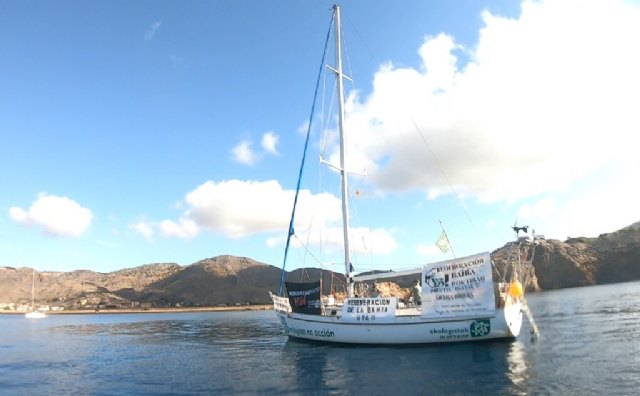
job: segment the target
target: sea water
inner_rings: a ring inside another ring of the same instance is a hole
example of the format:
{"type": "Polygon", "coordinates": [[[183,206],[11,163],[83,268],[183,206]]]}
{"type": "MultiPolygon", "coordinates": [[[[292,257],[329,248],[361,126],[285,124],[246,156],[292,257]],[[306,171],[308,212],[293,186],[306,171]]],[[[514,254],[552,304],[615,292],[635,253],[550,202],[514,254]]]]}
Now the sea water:
{"type": "Polygon", "coordinates": [[[22,316],[0,315],[0,395],[66,394],[84,395],[297,394],[329,394],[398,395],[402,394],[455,395],[477,394],[492,395],[570,395],[601,394],[634,395],[640,390],[640,282],[619,284],[571,289],[527,295],[528,301],[541,333],[538,341],[532,342],[526,320],[521,335],[513,342],[487,342],[398,347],[334,346],[289,341],[284,335],[279,322],[272,311],[153,314],[52,315],[45,319],[29,320],[22,316]]]}

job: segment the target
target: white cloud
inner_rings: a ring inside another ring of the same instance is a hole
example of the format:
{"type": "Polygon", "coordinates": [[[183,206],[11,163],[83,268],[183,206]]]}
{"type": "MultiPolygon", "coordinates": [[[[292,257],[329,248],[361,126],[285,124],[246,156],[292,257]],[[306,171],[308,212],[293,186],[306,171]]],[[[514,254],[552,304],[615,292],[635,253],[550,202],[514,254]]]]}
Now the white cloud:
{"type": "Polygon", "coordinates": [[[152,224],[149,223],[144,221],[141,221],[134,223],[129,226],[132,230],[144,237],[146,240],[151,241],[153,240],[154,232],[152,224]]]}
{"type": "Polygon", "coordinates": [[[153,39],[158,29],[159,29],[161,25],[161,21],[156,21],[150,25],[144,37],[145,41],[149,41],[153,39]]]}
{"type": "Polygon", "coordinates": [[[41,227],[46,234],[54,236],[71,237],[79,237],[87,230],[91,223],[93,216],[90,210],[81,206],[70,198],[44,194],[40,194],[37,199],[27,211],[19,207],[10,207],[9,214],[11,219],[15,222],[23,225],[41,227]]]}
{"type": "Polygon", "coordinates": [[[250,181],[230,180],[217,183],[209,181],[201,185],[186,195],[186,202],[188,209],[185,215],[201,227],[234,238],[239,238],[261,232],[266,232],[285,229],[293,200],[293,191],[283,190],[277,181],[254,182],[250,181]]]}
{"type": "Polygon", "coordinates": [[[197,224],[193,221],[189,219],[185,218],[181,218],[178,222],[167,220],[162,221],[159,226],[161,234],[166,237],[175,237],[183,239],[189,239],[195,237],[199,232],[199,228],[197,224]]]}
{"type": "Polygon", "coordinates": [[[250,181],[230,180],[216,183],[212,181],[206,182],[187,194],[184,202],[180,207],[184,209],[182,216],[178,221],[165,220],[160,223],[160,231],[163,236],[170,237],[190,238],[196,236],[203,230],[207,230],[233,238],[241,238],[263,232],[272,232],[278,230],[286,230],[293,200],[293,191],[283,190],[277,181],[254,182],[250,181]]]}
{"type": "MultiPolygon", "coordinates": [[[[208,181],[187,194],[185,200],[184,211],[179,221],[167,220],[160,222],[160,233],[166,237],[191,238],[206,230],[232,238],[243,238],[259,234],[271,234],[276,236],[266,238],[265,243],[268,247],[282,246],[285,240],[293,203],[295,191],[285,189],[275,180],[260,182],[252,181],[231,180],[219,182],[208,181]]],[[[327,193],[312,194],[309,190],[300,190],[294,228],[297,241],[307,246],[316,246],[321,245],[331,250],[342,245],[341,214],[341,204],[339,198],[327,193]]],[[[397,244],[391,232],[382,228],[374,229],[358,227],[352,229],[352,240],[363,242],[353,243],[352,247],[355,252],[365,252],[375,254],[387,254],[396,249],[397,244]]]]}
{"type": "Polygon", "coordinates": [[[250,140],[244,140],[237,145],[232,150],[233,158],[235,161],[245,165],[251,166],[258,162],[265,154],[278,155],[277,147],[279,139],[277,135],[273,132],[267,132],[263,134],[261,142],[262,152],[257,152],[252,149],[253,142],[250,140]]]}
{"type": "Polygon", "coordinates": [[[443,34],[428,38],[418,52],[423,61],[419,69],[393,67],[392,63],[382,66],[375,76],[373,93],[362,100],[356,91],[348,100],[346,128],[351,132],[348,142],[363,154],[349,165],[350,170],[366,167],[371,181],[382,191],[422,189],[433,197],[451,191],[439,168],[443,170],[458,194],[475,197],[483,202],[515,201],[542,194],[567,191],[578,181],[595,173],[614,162],[628,163],[640,143],[640,122],[635,108],[640,98],[640,53],[633,51],[640,33],[640,9],[622,1],[524,1],[520,18],[509,19],[484,12],[485,25],[474,48],[465,48],[471,60],[467,65],[459,65],[453,52],[461,48],[453,38],[443,34]],[[416,125],[438,158],[433,158],[417,130],[416,125]]]}
{"type": "Polygon", "coordinates": [[[277,147],[278,141],[279,139],[277,135],[273,132],[267,132],[263,135],[262,140],[262,146],[266,153],[276,155],[278,154],[277,147]]]}
{"type": "Polygon", "coordinates": [[[233,157],[235,161],[245,165],[253,165],[256,160],[256,154],[252,151],[251,147],[252,143],[246,140],[236,146],[232,149],[233,157]]]}

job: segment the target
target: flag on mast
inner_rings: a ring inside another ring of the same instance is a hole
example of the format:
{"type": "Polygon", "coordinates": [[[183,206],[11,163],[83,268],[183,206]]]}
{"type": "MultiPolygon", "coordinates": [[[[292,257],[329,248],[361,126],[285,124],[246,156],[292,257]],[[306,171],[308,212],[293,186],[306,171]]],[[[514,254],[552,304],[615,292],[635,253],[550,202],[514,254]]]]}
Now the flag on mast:
{"type": "Polygon", "coordinates": [[[435,243],[436,246],[444,253],[445,253],[450,249],[450,245],[446,234],[443,229],[438,239],[435,243]]]}

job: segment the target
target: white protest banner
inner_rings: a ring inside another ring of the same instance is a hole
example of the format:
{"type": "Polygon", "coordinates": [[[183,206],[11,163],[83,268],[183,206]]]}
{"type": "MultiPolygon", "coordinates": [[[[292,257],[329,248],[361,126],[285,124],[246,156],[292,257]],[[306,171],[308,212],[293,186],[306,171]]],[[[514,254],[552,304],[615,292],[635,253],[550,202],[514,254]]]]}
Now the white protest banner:
{"type": "Polygon", "coordinates": [[[397,297],[380,297],[378,298],[350,298],[345,300],[342,309],[342,321],[357,323],[391,323],[395,321],[395,316],[397,304],[397,297]]]}
{"type": "Polygon", "coordinates": [[[471,256],[437,263],[424,265],[422,271],[422,318],[449,318],[492,315],[495,311],[495,304],[490,253],[487,252],[471,256]]]}

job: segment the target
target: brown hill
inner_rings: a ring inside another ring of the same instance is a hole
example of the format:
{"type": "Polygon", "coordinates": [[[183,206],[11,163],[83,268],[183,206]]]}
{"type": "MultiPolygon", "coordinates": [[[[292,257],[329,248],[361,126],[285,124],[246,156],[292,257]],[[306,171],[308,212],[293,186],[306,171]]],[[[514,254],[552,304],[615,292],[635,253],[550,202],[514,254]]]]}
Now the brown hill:
{"type": "MultiPolygon", "coordinates": [[[[270,304],[269,291],[276,292],[280,281],[281,273],[279,268],[247,258],[227,255],[206,259],[184,267],[174,263],[147,264],[139,267],[104,273],[83,270],[68,272],[36,272],[36,303],[45,305],[92,309],[98,308],[148,306],[158,307],[181,306],[211,306],[257,304],[270,304]]],[[[636,280],[640,279],[640,222],[613,233],[603,234],[596,238],[571,238],[564,242],[556,240],[540,240],[530,245],[534,255],[532,273],[525,274],[531,279],[531,290],[543,290],[636,280]]],[[[33,270],[29,268],[0,267],[0,308],[30,303],[33,270]]],[[[318,279],[320,269],[299,269],[286,274],[286,281],[299,281],[318,279]]],[[[323,294],[328,294],[334,285],[344,285],[344,276],[323,270],[323,294]]],[[[509,244],[491,253],[498,271],[504,271],[509,244]]],[[[414,277],[398,278],[396,283],[401,287],[410,287],[414,277]]]]}
{"type": "MultiPolygon", "coordinates": [[[[252,304],[270,304],[269,291],[276,292],[281,278],[281,269],[244,257],[226,256],[205,259],[185,267],[172,263],[149,264],[134,268],[120,270],[105,274],[85,270],[69,272],[37,272],[35,281],[36,305],[62,306],[68,309],[128,308],[141,306],[160,307],[228,306],[252,304]]],[[[10,303],[20,306],[30,303],[33,270],[29,268],[0,267],[0,307],[10,308],[10,303]]],[[[299,281],[318,278],[320,269],[299,269],[286,274],[286,281],[299,281]]],[[[344,283],[344,276],[323,271],[323,293],[330,293],[332,282],[344,283]]]]}

